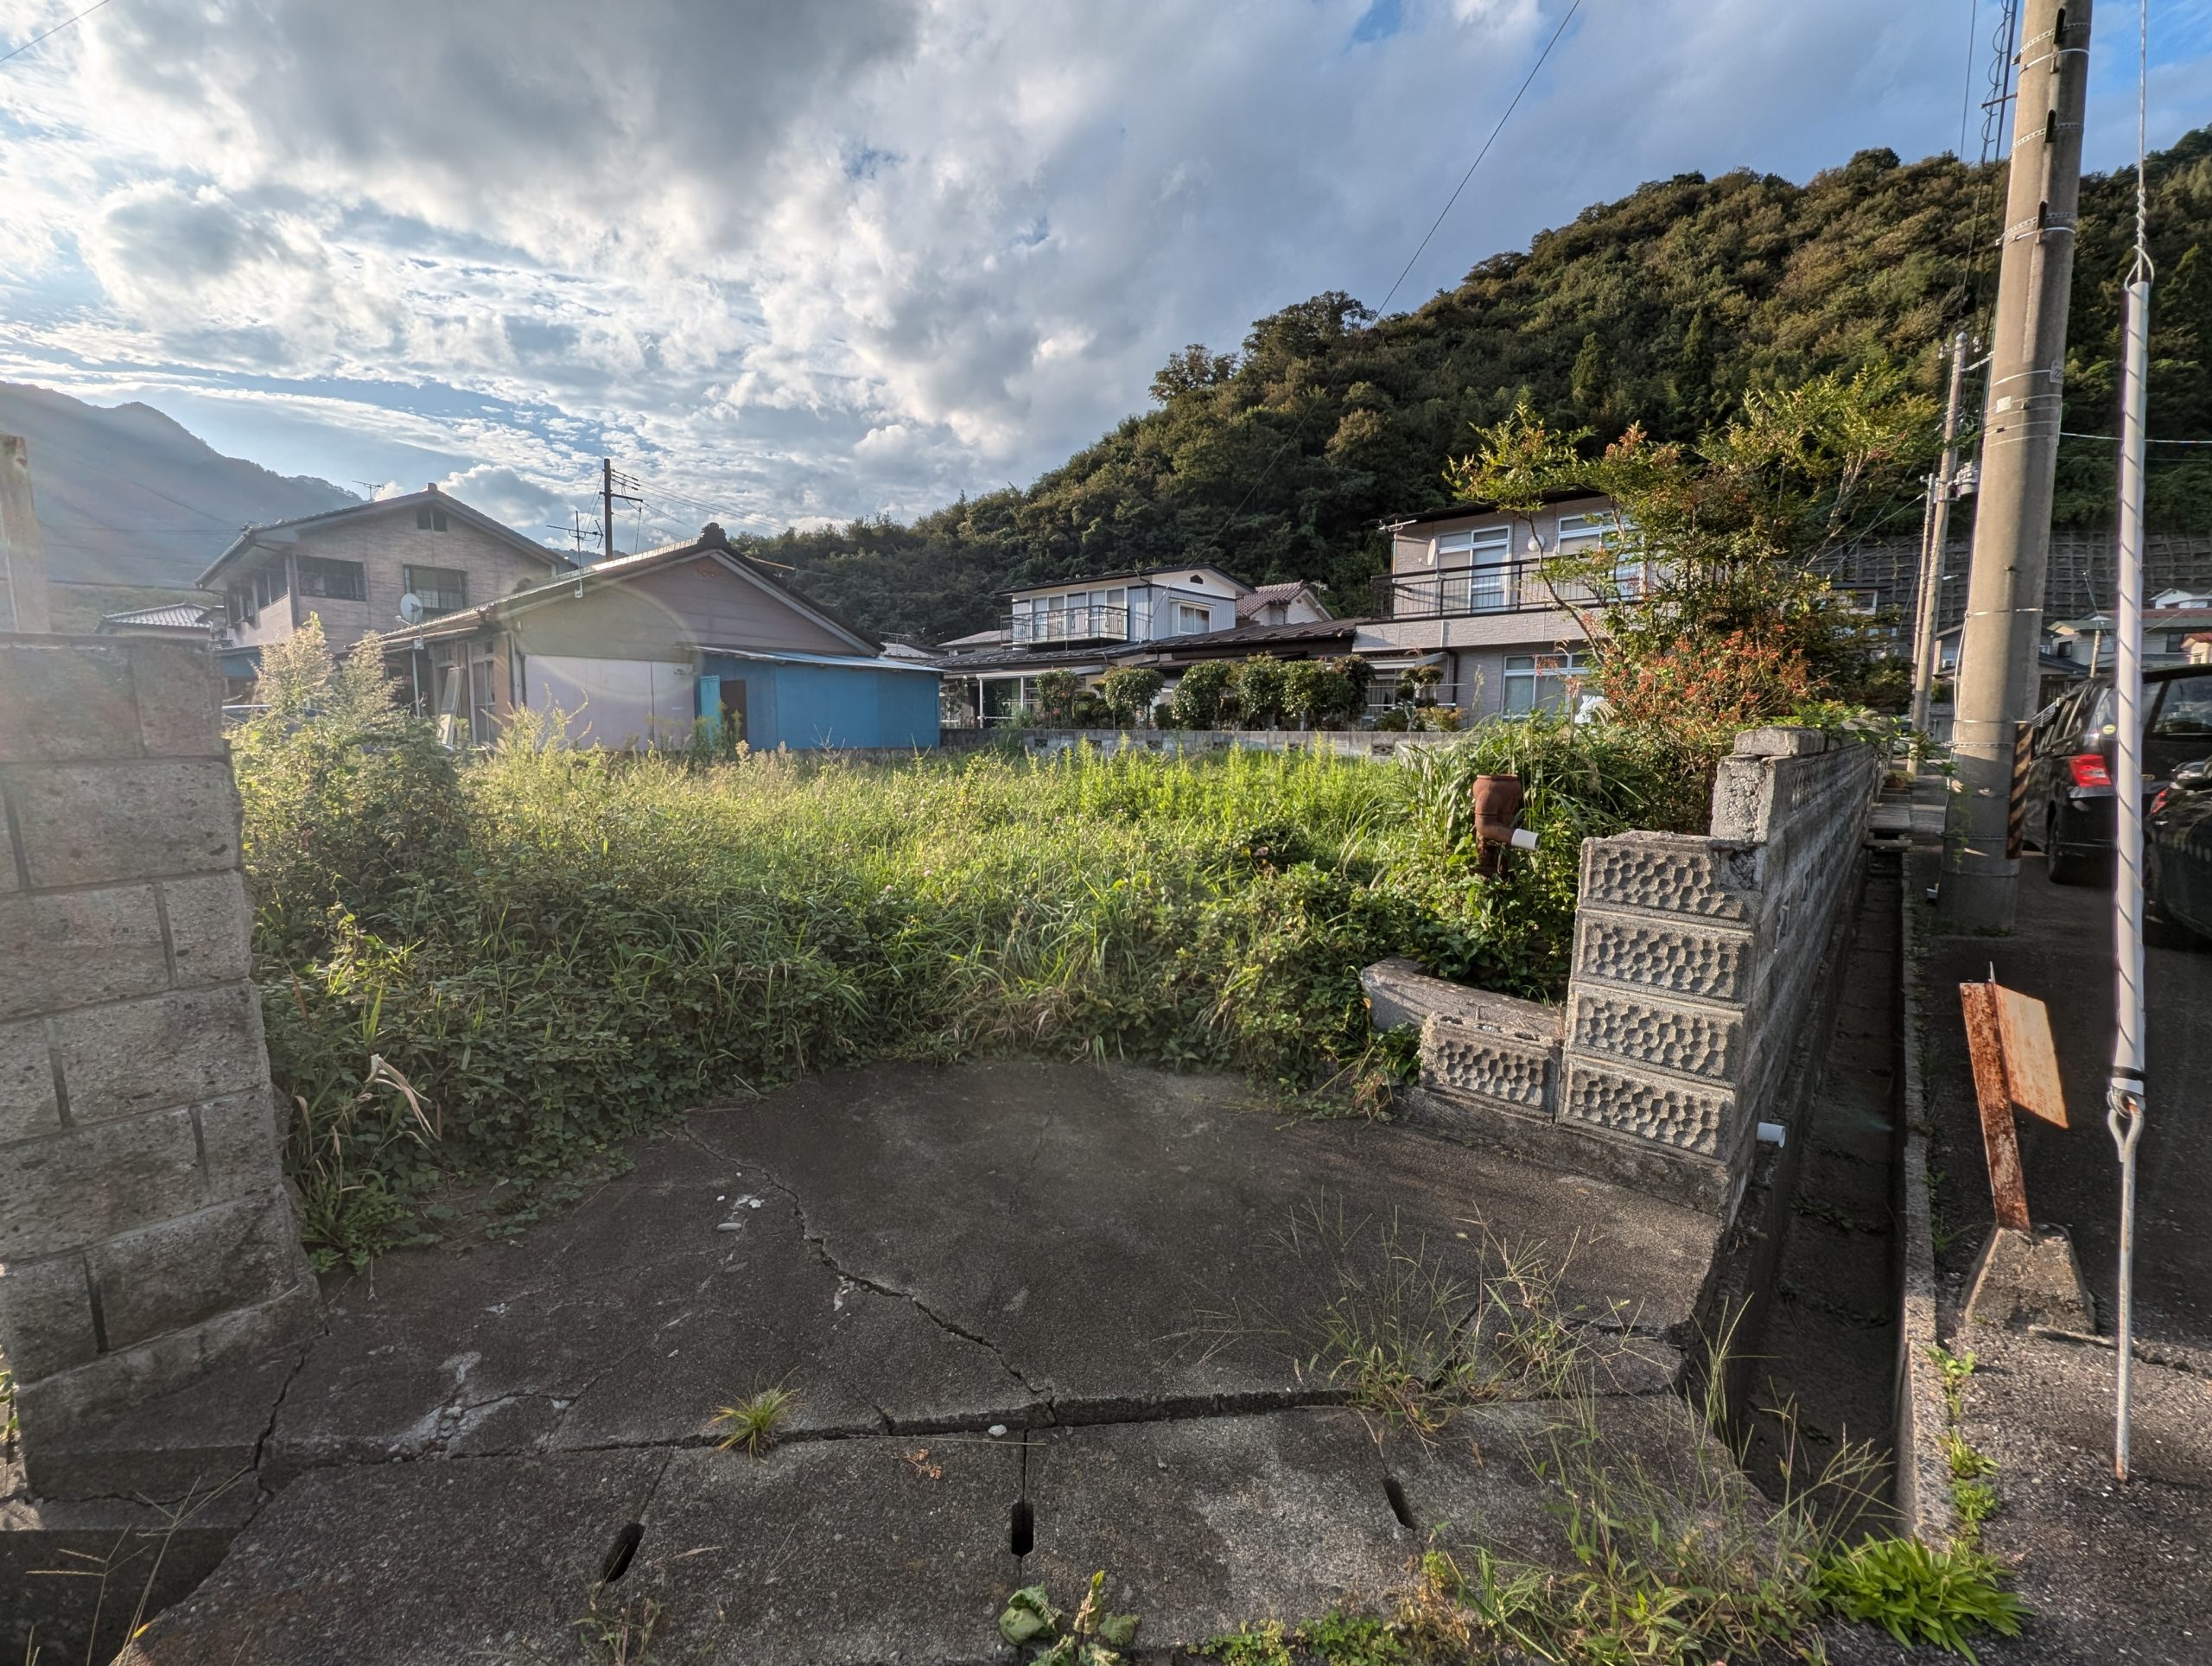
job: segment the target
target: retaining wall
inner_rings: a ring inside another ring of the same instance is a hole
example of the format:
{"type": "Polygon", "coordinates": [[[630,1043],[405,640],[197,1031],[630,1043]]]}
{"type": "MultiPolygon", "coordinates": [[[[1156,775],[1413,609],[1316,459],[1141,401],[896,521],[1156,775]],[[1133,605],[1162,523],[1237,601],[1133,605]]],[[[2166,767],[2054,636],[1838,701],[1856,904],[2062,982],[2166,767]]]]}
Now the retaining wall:
{"type": "Polygon", "coordinates": [[[1016,744],[1028,755],[1049,755],[1085,744],[1109,754],[1126,750],[1165,754],[1201,754],[1237,748],[1281,752],[1319,748],[1345,756],[1387,758],[1447,744],[1464,736],[1450,733],[1414,733],[1371,730],[1227,729],[995,728],[942,730],[939,744],[946,750],[978,750],[1000,743],[1016,744]]]}
{"type": "Polygon", "coordinates": [[[210,1370],[297,1336],[318,1320],[319,1300],[280,1172],[276,1110],[249,959],[250,912],[241,869],[239,807],[219,721],[220,686],[208,651],[147,639],[0,635],[0,791],[7,840],[0,867],[0,1346],[16,1378],[25,1462],[35,1489],[48,1490],[71,1430],[186,1385],[210,1370]]]}
{"type": "Polygon", "coordinates": [[[1452,989],[1403,962],[1385,962],[1363,975],[1377,1027],[1418,1021],[1423,1030],[1421,1089],[1407,1096],[1413,1117],[1576,1169],[1670,1196],[1726,1218],[1732,1214],[1750,1172],[1758,1122],[1768,1119],[1798,1031],[1814,1007],[1814,983],[1850,887],[1884,759],[1873,747],[1834,742],[1815,730],[1770,728],[1746,732],[1716,773],[1710,832],[1701,836],[1635,832],[1584,843],[1572,976],[1563,1008],[1452,989]]]}

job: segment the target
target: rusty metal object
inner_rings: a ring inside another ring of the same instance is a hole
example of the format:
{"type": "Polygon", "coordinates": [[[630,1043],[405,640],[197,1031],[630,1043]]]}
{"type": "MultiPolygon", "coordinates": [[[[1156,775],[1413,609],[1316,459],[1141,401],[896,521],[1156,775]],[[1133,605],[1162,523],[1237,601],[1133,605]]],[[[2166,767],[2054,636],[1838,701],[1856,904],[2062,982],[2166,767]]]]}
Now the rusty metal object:
{"type": "Polygon", "coordinates": [[[2000,1227],[2027,1230],[2031,1225],[2014,1120],[2013,1101],[2006,1077],[1999,987],[1993,982],[1961,983],[1960,990],[1967,1037],[1983,1134],[1996,1223],[2000,1227]]]}
{"type": "Polygon", "coordinates": [[[1516,824],[1524,799],[1523,786],[1518,776],[1484,774],[1475,778],[1471,792],[1479,850],[1479,868],[1483,874],[1493,876],[1501,870],[1507,849],[1511,845],[1516,824]]]}
{"type": "Polygon", "coordinates": [[[2069,1126],[2047,1009],[2042,1001],[1992,984],[1997,994],[1999,1029],[2007,1091],[2014,1108],[2063,1129],[2069,1126]]]}

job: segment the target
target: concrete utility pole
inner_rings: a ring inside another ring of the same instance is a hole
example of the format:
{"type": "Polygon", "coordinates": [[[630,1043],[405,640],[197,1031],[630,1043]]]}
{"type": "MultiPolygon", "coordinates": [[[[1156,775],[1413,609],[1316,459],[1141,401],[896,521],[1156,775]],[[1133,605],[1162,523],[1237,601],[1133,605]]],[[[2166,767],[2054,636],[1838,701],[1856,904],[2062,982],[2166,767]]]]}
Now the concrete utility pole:
{"type": "Polygon", "coordinates": [[[1954,926],[2008,932],[2013,925],[2021,830],[2013,800],[2016,742],[2034,704],[2047,553],[2062,406],[2068,305],[2074,256],[2092,5],[2089,0],[2025,0],[2014,133],[1987,388],[1978,511],[1957,688],[1953,749],[1961,788],[1950,803],[1939,910],[1954,926]]]}
{"type": "Polygon", "coordinates": [[[42,534],[35,509],[27,441],[20,436],[0,435],[0,588],[4,588],[7,604],[6,629],[26,633],[45,633],[52,630],[42,534]]]}
{"type": "Polygon", "coordinates": [[[1958,463],[1956,440],[1969,335],[1963,328],[1955,335],[1943,431],[1943,448],[1938,472],[1929,483],[1930,500],[1923,556],[1921,582],[1916,593],[1916,658],[1910,723],[1916,731],[1925,734],[1931,722],[1932,690],[1937,660],[1936,639],[1941,607],[1941,586],[1945,562],[1949,504],[1955,494],[1958,463]]]}

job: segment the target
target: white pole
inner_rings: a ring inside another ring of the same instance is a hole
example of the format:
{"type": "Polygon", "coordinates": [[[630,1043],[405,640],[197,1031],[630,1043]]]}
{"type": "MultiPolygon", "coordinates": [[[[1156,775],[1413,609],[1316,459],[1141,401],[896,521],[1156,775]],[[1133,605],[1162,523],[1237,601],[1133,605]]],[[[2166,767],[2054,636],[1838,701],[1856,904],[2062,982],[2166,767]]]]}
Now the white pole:
{"type": "Polygon", "coordinates": [[[2133,1273],[2135,1221],[2136,1151],[2145,1118],[2144,1025],[2142,725],[2142,573],[2148,326],[2152,267],[2147,245],[2147,198],[2144,165],[2147,105],[2147,0],[2141,0],[2139,54],[2139,141],[2134,265],[2126,288],[2123,349],[2114,678],[2117,726],[2113,776],[2117,817],[2117,858],[2113,910],[2117,1010],[2113,1067],[2108,1086],[2107,1122],[2120,1157],[2121,1200],[2117,1280],[2114,1475],[2120,1482],[2128,1479],[2132,1390],[2133,1273]]]}

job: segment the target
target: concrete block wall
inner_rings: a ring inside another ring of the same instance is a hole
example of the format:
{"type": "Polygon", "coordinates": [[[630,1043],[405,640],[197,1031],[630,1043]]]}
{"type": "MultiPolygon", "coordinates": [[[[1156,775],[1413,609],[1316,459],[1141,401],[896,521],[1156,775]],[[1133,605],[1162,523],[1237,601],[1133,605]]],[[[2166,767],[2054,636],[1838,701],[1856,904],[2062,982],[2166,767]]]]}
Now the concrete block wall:
{"type": "Polygon", "coordinates": [[[1408,756],[1425,749],[1447,745],[1459,737],[1452,734],[1362,730],[1113,729],[1115,728],[944,728],[939,743],[947,751],[975,751],[1016,742],[1028,756],[1050,756],[1085,745],[1107,756],[1126,750],[1166,755],[1198,755],[1240,748],[1279,752],[1322,749],[1342,756],[1378,759],[1408,756]]]}
{"type": "Polygon", "coordinates": [[[0,1348],[16,1377],[26,1462],[34,1487],[50,1485],[71,1429],[187,1385],[207,1370],[280,1344],[316,1324],[320,1304],[282,1178],[276,1105],[249,962],[250,911],[240,864],[238,802],[219,722],[220,684],[208,651],[149,639],[0,635],[0,798],[6,833],[0,860],[0,1348]]]}
{"type": "Polygon", "coordinates": [[[1377,998],[1405,976],[1391,962],[1369,970],[1369,993],[1378,1026],[1402,1008],[1423,1022],[1422,1078],[1415,1114],[1575,1168],[1662,1192],[1724,1217],[1732,1214],[1750,1171],[1758,1124],[1772,1107],[1855,868],[1884,760],[1878,750],[1798,728],[1747,731],[1717,772],[1708,835],[1630,833],[1584,843],[1572,974],[1563,1011],[1488,995],[1482,1018],[1432,997],[1377,998]]]}

